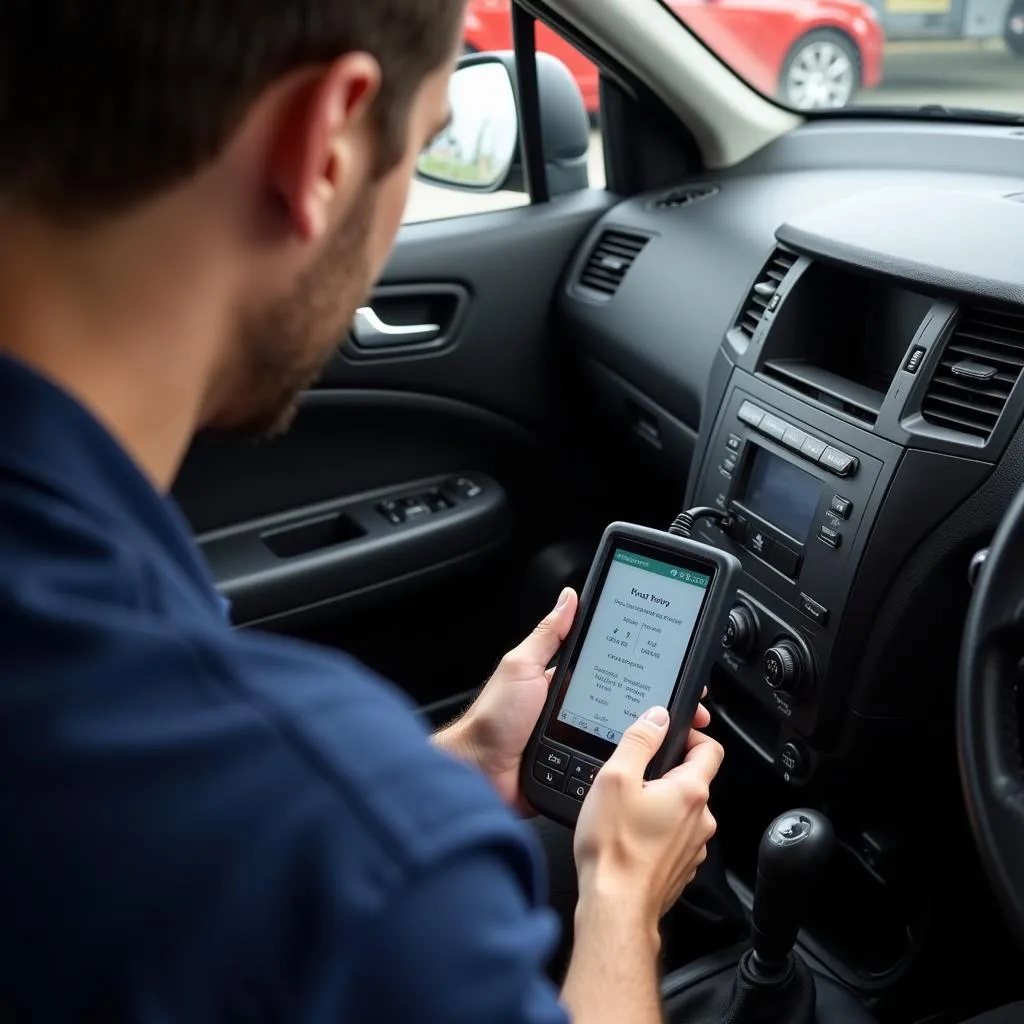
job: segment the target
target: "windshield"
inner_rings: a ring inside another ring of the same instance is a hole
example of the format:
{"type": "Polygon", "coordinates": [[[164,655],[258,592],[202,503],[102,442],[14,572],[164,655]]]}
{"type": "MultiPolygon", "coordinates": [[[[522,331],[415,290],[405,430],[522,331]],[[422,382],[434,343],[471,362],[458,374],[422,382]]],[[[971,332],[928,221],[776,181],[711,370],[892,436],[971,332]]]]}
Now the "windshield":
{"type": "Polygon", "coordinates": [[[1024,0],[735,0],[662,0],[714,53],[763,94],[798,111],[833,111],[846,108],[929,108],[936,114],[964,112],[1024,115],[1024,0]]]}

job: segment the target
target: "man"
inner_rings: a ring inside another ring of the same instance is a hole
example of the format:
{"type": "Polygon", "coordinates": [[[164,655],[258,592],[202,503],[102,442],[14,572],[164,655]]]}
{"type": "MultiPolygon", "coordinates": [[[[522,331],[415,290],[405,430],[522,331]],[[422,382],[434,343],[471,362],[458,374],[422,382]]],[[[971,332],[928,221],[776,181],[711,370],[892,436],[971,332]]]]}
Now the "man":
{"type": "Polygon", "coordinates": [[[456,0],[6,0],[0,7],[0,635],[2,686],[0,897],[4,935],[0,1015],[5,1020],[220,1021],[541,1022],[657,1021],[658,919],[692,877],[714,828],[706,797],[722,756],[718,745],[694,731],[684,765],[645,786],[643,768],[666,734],[667,712],[654,708],[628,733],[586,800],[575,839],[579,884],[574,953],[562,993],[555,992],[541,969],[555,929],[543,905],[535,851],[517,816],[519,758],[544,701],[547,665],[571,625],[577,598],[568,590],[533,634],[508,656],[465,717],[429,742],[403,697],[351,661],[299,644],[230,628],[186,526],[165,495],[195,432],[204,426],[263,434],[286,428],[300,391],[315,378],[381,269],[399,225],[417,153],[447,121],[447,83],[461,34],[462,4],[456,0]]]}

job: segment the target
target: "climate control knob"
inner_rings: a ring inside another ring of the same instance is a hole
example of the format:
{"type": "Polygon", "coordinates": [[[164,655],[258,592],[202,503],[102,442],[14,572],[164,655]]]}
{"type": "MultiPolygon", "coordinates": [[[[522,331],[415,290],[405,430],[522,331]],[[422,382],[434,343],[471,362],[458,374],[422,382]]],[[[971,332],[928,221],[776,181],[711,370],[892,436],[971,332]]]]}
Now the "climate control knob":
{"type": "Polygon", "coordinates": [[[744,604],[736,604],[729,613],[722,638],[722,646],[741,658],[746,658],[753,652],[756,646],[758,634],[758,622],[752,610],[744,604]]]}
{"type": "Polygon", "coordinates": [[[797,695],[808,682],[809,670],[804,653],[798,643],[790,639],[780,639],[764,653],[761,663],[763,676],[768,686],[774,690],[791,695],[797,695]]]}

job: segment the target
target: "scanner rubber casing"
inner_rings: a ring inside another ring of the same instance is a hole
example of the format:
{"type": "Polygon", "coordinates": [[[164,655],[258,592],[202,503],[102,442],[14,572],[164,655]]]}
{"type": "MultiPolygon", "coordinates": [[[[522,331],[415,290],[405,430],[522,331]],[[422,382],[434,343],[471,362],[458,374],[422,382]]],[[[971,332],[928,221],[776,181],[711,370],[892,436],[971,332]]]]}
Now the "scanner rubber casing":
{"type": "Polygon", "coordinates": [[[630,540],[661,549],[670,557],[674,555],[705,563],[715,572],[691,642],[682,675],[678,679],[668,708],[671,717],[668,734],[661,748],[649,764],[644,778],[658,778],[681,761],[692,724],[704,688],[708,685],[712,667],[721,648],[721,639],[729,612],[733,605],[742,568],[739,560],[731,554],[704,543],[647,527],[617,521],[606,528],[582,591],[574,624],[558,655],[558,663],[541,716],[524,752],[521,771],[521,787],[527,801],[538,813],[571,827],[575,825],[583,803],[567,794],[544,785],[534,778],[533,770],[542,745],[598,764],[602,761],[594,755],[576,750],[564,741],[547,738],[544,734],[564,684],[565,676],[584,637],[583,624],[589,622],[590,605],[597,599],[605,564],[611,559],[616,548],[629,546],[630,540]]]}

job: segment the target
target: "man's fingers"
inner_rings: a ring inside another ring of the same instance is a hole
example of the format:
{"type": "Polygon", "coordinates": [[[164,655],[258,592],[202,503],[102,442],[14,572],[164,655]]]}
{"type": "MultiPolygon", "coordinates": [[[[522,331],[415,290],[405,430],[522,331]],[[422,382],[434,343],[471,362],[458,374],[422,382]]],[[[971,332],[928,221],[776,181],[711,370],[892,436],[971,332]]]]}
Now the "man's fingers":
{"type": "Polygon", "coordinates": [[[666,773],[665,778],[670,778],[678,776],[691,778],[695,775],[708,784],[715,778],[724,758],[724,749],[717,741],[693,728],[688,736],[687,751],[683,762],[666,773]]]}
{"type": "Polygon", "coordinates": [[[681,767],[689,766],[691,771],[696,771],[709,782],[715,778],[724,758],[724,749],[716,740],[696,730],[691,730],[687,746],[687,752],[681,767]]]}
{"type": "Polygon", "coordinates": [[[548,665],[558,651],[570,630],[576,613],[578,599],[574,590],[566,588],[561,593],[555,607],[534,629],[527,638],[505,656],[503,663],[514,670],[518,667],[522,669],[542,665],[548,665]]]}
{"type": "Polygon", "coordinates": [[[610,774],[618,773],[641,780],[648,763],[661,746],[667,732],[669,717],[668,711],[662,707],[653,707],[626,730],[616,749],[606,764],[606,768],[611,768],[610,774]]]}
{"type": "Polygon", "coordinates": [[[696,712],[693,725],[695,729],[702,730],[709,726],[711,719],[710,711],[701,703],[696,712]]]}

